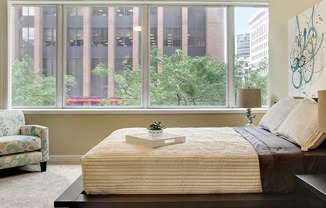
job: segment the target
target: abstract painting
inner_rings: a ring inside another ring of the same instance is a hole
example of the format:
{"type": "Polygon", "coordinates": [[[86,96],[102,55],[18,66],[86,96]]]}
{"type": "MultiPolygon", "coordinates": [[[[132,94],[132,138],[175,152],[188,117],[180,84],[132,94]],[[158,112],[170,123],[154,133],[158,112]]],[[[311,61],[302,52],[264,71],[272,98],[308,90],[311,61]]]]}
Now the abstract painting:
{"type": "Polygon", "coordinates": [[[290,19],[288,23],[289,62],[288,87],[289,96],[297,96],[304,97],[302,96],[317,97],[317,90],[326,89],[326,42],[325,38],[326,28],[326,0],[323,0],[313,6],[312,7],[290,19]]]}

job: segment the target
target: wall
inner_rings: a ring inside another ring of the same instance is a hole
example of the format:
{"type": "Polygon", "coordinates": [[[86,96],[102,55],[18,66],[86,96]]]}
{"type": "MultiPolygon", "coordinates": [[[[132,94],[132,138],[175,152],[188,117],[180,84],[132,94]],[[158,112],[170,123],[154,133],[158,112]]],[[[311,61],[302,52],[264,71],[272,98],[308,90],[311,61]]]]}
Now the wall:
{"type": "MultiPolygon", "coordinates": [[[[50,137],[50,155],[83,155],[92,147],[97,144],[107,136],[114,130],[125,127],[147,127],[148,124],[154,121],[161,121],[168,127],[205,127],[228,126],[243,126],[245,121],[243,112],[234,114],[226,113],[214,114],[216,113],[202,114],[121,114],[41,114],[33,114],[25,113],[26,123],[31,124],[41,124],[49,127],[50,137]]],[[[262,113],[253,113],[257,115],[256,119],[253,120],[256,125],[262,117],[262,113]]]]}
{"type": "Polygon", "coordinates": [[[7,64],[7,59],[6,57],[3,49],[6,48],[7,48],[7,35],[6,30],[2,29],[7,27],[7,10],[6,12],[7,5],[7,1],[5,0],[0,0],[0,45],[0,91],[0,109],[1,107],[1,106],[5,106],[5,101],[4,103],[5,98],[4,95],[4,91],[8,88],[4,87],[6,86],[6,84],[3,79],[1,79],[3,77],[7,76],[6,69],[5,71],[7,64]]]}
{"type": "Polygon", "coordinates": [[[319,0],[306,0],[302,1],[294,0],[269,0],[269,18],[270,22],[269,27],[269,39],[270,37],[269,46],[269,78],[270,104],[288,95],[287,84],[288,80],[288,76],[287,72],[288,68],[288,35],[287,28],[288,20],[292,17],[304,11],[313,5],[319,2],[319,0]]]}

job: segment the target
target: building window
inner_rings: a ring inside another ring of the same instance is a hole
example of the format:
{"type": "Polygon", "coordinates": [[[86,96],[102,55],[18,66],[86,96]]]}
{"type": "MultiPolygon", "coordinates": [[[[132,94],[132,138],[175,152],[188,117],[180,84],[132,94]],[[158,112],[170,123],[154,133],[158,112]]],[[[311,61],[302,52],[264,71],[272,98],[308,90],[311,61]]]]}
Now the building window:
{"type": "Polygon", "coordinates": [[[95,7],[93,8],[92,9],[92,15],[95,16],[108,16],[108,8],[106,7],[95,7]]]}
{"type": "Polygon", "coordinates": [[[69,46],[83,46],[83,28],[68,28],[67,38],[69,43],[69,46]]]}
{"type": "Polygon", "coordinates": [[[206,9],[202,7],[190,7],[188,10],[188,45],[191,47],[205,47],[206,45],[206,9]]]}
{"type": "Polygon", "coordinates": [[[116,29],[116,46],[132,46],[133,44],[133,29],[130,27],[119,27],[117,28],[116,29]]]}
{"type": "Polygon", "coordinates": [[[69,7],[68,6],[67,11],[68,16],[83,16],[83,7],[69,7]]]}
{"type": "Polygon", "coordinates": [[[22,34],[21,41],[21,46],[24,47],[32,47],[34,44],[34,28],[24,27],[23,29],[22,27],[21,34],[22,34]]]}
{"type": "Polygon", "coordinates": [[[22,16],[34,16],[34,7],[22,7],[22,16]]]}
{"type": "Polygon", "coordinates": [[[78,7],[72,6],[71,1],[51,2],[45,1],[39,6],[27,1],[25,6],[11,1],[10,21],[14,24],[11,28],[10,46],[12,51],[11,76],[12,93],[10,96],[12,108],[26,107],[31,108],[94,108],[98,107],[105,108],[115,107],[124,108],[159,108],[234,107],[236,88],[249,87],[265,88],[262,91],[267,93],[268,25],[268,9],[259,7],[238,7],[230,5],[199,5],[200,1],[193,5],[182,5],[182,3],[160,6],[155,2],[134,6],[110,4],[110,2],[99,1],[95,6],[90,1],[78,7]],[[227,40],[235,36],[233,44],[235,51],[228,51],[227,40]],[[235,29],[234,34],[227,33],[228,28],[233,25],[235,29]],[[235,74],[234,82],[229,82],[229,74],[235,74]],[[234,11],[234,18],[228,18],[229,11],[234,11]],[[253,81],[252,76],[259,80],[260,85],[253,81]],[[234,57],[234,63],[229,63],[230,57],[234,57]],[[229,19],[235,19],[234,23],[228,22],[229,19]],[[142,37],[147,37],[144,43],[142,37]],[[234,69],[233,73],[227,72],[234,69]]]}
{"type": "Polygon", "coordinates": [[[116,15],[119,16],[132,16],[133,14],[133,7],[116,7],[116,15]]]}
{"type": "Polygon", "coordinates": [[[108,46],[108,29],[106,28],[92,28],[92,45],[97,46],[108,46]]]}
{"type": "Polygon", "coordinates": [[[54,28],[44,28],[43,30],[43,34],[44,46],[47,47],[55,46],[56,36],[56,32],[54,28]]]}

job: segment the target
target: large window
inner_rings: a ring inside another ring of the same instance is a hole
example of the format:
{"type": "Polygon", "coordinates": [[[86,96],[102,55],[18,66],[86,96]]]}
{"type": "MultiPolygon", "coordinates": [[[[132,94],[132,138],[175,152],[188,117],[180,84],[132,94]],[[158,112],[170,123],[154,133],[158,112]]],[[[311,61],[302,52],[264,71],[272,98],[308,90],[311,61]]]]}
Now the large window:
{"type": "Polygon", "coordinates": [[[74,6],[67,1],[58,5],[54,2],[44,1],[42,6],[32,5],[16,5],[12,0],[10,20],[13,24],[10,32],[11,46],[11,104],[13,108],[160,108],[181,108],[234,107],[236,89],[246,87],[261,88],[263,93],[263,103],[266,103],[267,92],[268,26],[268,9],[260,7],[239,7],[227,5],[206,6],[146,5],[112,5],[108,2],[92,6],[91,3],[74,6]],[[234,42],[228,40],[235,36],[234,42]],[[234,22],[227,21],[234,18],[234,22]]]}

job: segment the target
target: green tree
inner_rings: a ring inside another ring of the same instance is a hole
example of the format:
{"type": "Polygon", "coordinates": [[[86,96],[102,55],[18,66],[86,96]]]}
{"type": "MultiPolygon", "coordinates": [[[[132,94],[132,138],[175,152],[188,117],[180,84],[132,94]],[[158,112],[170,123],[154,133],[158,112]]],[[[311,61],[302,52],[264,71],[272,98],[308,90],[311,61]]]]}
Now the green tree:
{"type": "MultiPolygon", "coordinates": [[[[226,104],[226,64],[208,56],[202,56],[190,57],[181,50],[176,50],[174,54],[170,56],[164,55],[159,49],[155,48],[151,51],[150,58],[151,63],[150,70],[150,93],[151,105],[156,106],[222,106],[226,104]],[[158,68],[163,68],[159,72],[158,68]]],[[[124,70],[119,74],[101,64],[95,67],[92,71],[93,75],[98,76],[105,76],[109,75],[114,77],[115,83],[115,97],[119,98],[123,98],[123,102],[117,104],[124,105],[140,105],[141,95],[141,67],[133,68],[129,61],[127,56],[122,63],[124,70]]],[[[267,59],[263,60],[257,67],[247,66],[245,68],[246,61],[236,57],[235,68],[235,88],[260,88],[262,92],[263,103],[266,103],[267,91],[267,59]]],[[[110,105],[103,102],[102,105],[110,105]]]]}
{"type": "MultiPolygon", "coordinates": [[[[126,58],[122,61],[123,71],[121,74],[114,72],[114,70],[107,67],[104,64],[100,63],[92,70],[92,74],[99,77],[112,76],[115,81],[114,86],[115,84],[115,98],[123,98],[123,102],[118,102],[113,105],[139,106],[141,103],[141,69],[139,65],[135,70],[132,66],[128,61],[128,57],[124,57],[126,58]]],[[[106,102],[104,98],[100,103],[102,105],[111,105],[111,102],[106,102]]]]}
{"type": "MultiPolygon", "coordinates": [[[[33,65],[33,61],[31,57],[27,56],[21,60],[14,63],[12,67],[12,106],[47,106],[55,104],[56,86],[56,81],[55,77],[51,76],[45,76],[42,70],[37,71],[33,71],[32,67],[33,65]]],[[[66,86],[71,86],[75,84],[74,77],[68,75],[65,79],[66,86]]]]}
{"type": "Polygon", "coordinates": [[[151,58],[152,62],[152,66],[157,63],[162,65],[164,69],[160,72],[157,72],[153,67],[151,70],[151,97],[153,105],[176,106],[192,106],[225,105],[226,79],[226,65],[215,59],[205,56],[201,56],[191,57],[186,54],[180,49],[176,50],[175,54],[168,56],[163,54],[157,49],[152,52],[151,58]]]}

